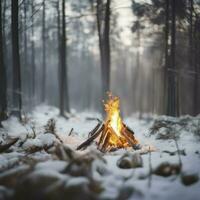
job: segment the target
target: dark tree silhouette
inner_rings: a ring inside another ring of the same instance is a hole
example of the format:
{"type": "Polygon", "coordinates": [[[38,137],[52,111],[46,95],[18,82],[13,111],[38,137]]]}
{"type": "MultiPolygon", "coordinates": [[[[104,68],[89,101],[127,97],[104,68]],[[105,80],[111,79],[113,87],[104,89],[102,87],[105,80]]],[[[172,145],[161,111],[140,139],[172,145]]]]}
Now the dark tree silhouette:
{"type": "Polygon", "coordinates": [[[169,63],[169,42],[168,44],[169,38],[169,0],[166,0],[165,3],[165,25],[164,29],[165,39],[164,44],[165,42],[165,58],[164,75],[164,89],[163,93],[164,91],[163,100],[164,107],[163,109],[165,113],[167,109],[167,78],[169,63]]]}
{"type": "Polygon", "coordinates": [[[19,40],[18,14],[18,0],[12,0],[11,5],[12,9],[11,13],[12,17],[12,26],[11,24],[12,30],[12,45],[13,63],[13,104],[14,108],[12,113],[19,118],[21,118],[22,101],[21,86],[21,75],[20,64],[19,45],[19,40]]]}
{"type": "Polygon", "coordinates": [[[97,25],[99,41],[100,58],[101,64],[102,87],[102,96],[104,100],[106,97],[106,92],[110,91],[110,67],[111,63],[110,54],[110,6],[111,0],[107,0],[105,4],[104,4],[102,0],[97,0],[97,7],[96,11],[97,21],[97,25]]]}
{"type": "Polygon", "coordinates": [[[67,63],[66,56],[67,58],[66,51],[66,41],[67,43],[66,34],[66,22],[65,17],[66,19],[65,10],[65,0],[62,0],[62,27],[61,44],[61,49],[60,54],[61,52],[60,60],[61,58],[60,73],[60,106],[59,104],[60,110],[60,115],[64,116],[64,111],[65,109],[68,113],[70,111],[69,109],[69,105],[68,88],[67,70],[67,63]]]}
{"type": "Polygon", "coordinates": [[[6,70],[4,60],[4,56],[3,39],[2,21],[2,1],[0,1],[0,128],[1,126],[1,122],[6,118],[7,106],[6,86],[6,70]]]}
{"type": "Polygon", "coordinates": [[[168,69],[168,97],[167,110],[167,114],[173,116],[178,116],[179,114],[179,108],[178,95],[179,97],[178,90],[178,80],[177,76],[176,59],[176,2],[175,0],[171,0],[171,13],[172,17],[171,22],[171,43],[170,65],[168,69]]]}
{"type": "Polygon", "coordinates": [[[42,102],[44,102],[46,97],[46,0],[43,0],[43,5],[42,22],[42,51],[43,49],[42,54],[42,65],[43,69],[42,78],[42,102]]]}
{"type": "Polygon", "coordinates": [[[35,101],[35,77],[36,73],[35,58],[35,46],[34,35],[35,37],[34,28],[34,1],[32,1],[31,4],[31,25],[32,23],[31,30],[31,34],[32,38],[31,43],[31,61],[32,75],[31,79],[32,81],[31,80],[32,98],[33,96],[35,101]]]}
{"type": "Polygon", "coordinates": [[[200,71],[200,37],[200,16],[198,15],[195,16],[194,25],[194,29],[193,33],[194,41],[194,56],[193,54],[194,60],[194,79],[194,86],[193,95],[194,93],[193,102],[193,107],[194,115],[196,115],[200,112],[200,108],[199,104],[200,98],[199,96],[200,92],[199,81],[200,75],[199,77],[200,71]]]}

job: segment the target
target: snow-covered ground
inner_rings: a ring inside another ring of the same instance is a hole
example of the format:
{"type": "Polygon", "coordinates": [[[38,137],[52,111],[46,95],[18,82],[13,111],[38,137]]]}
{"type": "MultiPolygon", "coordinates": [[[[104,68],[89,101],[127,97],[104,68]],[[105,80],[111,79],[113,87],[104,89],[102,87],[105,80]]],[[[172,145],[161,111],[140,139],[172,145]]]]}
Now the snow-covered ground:
{"type": "Polygon", "coordinates": [[[98,114],[86,112],[72,115],[68,120],[59,116],[57,108],[47,106],[43,105],[38,107],[30,114],[26,115],[23,123],[19,123],[17,119],[12,117],[3,122],[3,127],[0,131],[0,146],[16,138],[20,139],[7,150],[0,154],[0,199],[97,199],[150,199],[154,200],[159,199],[200,199],[200,193],[200,116],[196,117],[184,116],[180,118],[174,118],[162,116],[146,117],[140,120],[133,116],[123,120],[134,131],[136,137],[143,147],[142,150],[135,151],[131,149],[118,151],[104,154],[97,151],[95,144],[84,151],[75,151],[76,147],[87,138],[88,132],[96,126],[97,121],[87,119],[91,117],[96,117],[101,118],[98,114]],[[50,119],[55,119],[51,122],[55,123],[55,134],[52,134],[51,126],[47,124],[50,119]],[[59,138],[63,141],[64,146],[59,143],[59,138]]]}

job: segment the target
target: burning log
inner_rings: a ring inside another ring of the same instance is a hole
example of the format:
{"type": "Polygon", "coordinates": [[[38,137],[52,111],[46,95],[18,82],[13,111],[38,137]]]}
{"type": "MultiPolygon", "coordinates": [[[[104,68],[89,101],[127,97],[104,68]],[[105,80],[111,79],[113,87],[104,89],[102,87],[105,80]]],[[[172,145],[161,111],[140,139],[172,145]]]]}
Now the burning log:
{"type": "Polygon", "coordinates": [[[104,152],[111,151],[115,149],[131,147],[133,148],[138,147],[139,142],[135,138],[134,133],[128,126],[123,123],[120,115],[119,104],[119,99],[118,97],[114,97],[110,94],[109,93],[109,98],[107,102],[104,104],[107,115],[106,119],[104,123],[100,121],[99,122],[95,127],[88,135],[88,139],[77,147],[77,150],[82,150],[86,148],[95,140],[96,140],[97,147],[100,151],[104,152]]]}

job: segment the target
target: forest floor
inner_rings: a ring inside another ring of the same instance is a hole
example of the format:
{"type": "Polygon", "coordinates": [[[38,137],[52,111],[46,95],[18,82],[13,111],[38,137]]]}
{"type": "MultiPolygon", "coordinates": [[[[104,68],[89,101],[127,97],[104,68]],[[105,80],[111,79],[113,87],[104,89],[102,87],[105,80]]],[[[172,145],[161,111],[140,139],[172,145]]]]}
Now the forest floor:
{"type": "Polygon", "coordinates": [[[143,149],[135,151],[131,149],[126,150],[122,149],[114,152],[103,154],[97,150],[95,144],[83,151],[75,151],[76,147],[87,138],[89,131],[93,129],[97,123],[95,120],[90,120],[91,117],[99,117],[97,114],[84,112],[79,114],[72,114],[68,120],[59,116],[57,108],[43,105],[36,108],[32,113],[27,115],[21,124],[16,118],[12,117],[3,122],[3,127],[0,131],[0,199],[30,199],[79,199],[83,200],[92,199],[111,199],[115,200],[136,199],[167,199],[189,199],[194,200],[200,198],[200,183],[199,179],[200,173],[200,116],[195,117],[185,116],[179,118],[175,118],[162,116],[147,116],[140,119],[134,116],[125,119],[126,124],[134,130],[136,138],[140,141],[143,149]],[[8,143],[15,141],[16,138],[17,142],[9,147],[8,143]]]}

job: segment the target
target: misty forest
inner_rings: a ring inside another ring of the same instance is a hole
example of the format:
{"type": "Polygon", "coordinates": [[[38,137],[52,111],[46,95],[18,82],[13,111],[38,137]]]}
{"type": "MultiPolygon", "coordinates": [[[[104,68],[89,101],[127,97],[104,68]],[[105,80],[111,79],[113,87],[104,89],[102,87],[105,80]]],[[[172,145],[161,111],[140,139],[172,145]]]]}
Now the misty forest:
{"type": "Polygon", "coordinates": [[[130,200],[135,199],[142,200],[191,199],[195,200],[200,198],[200,95],[200,0],[0,0],[0,200],[46,199],[103,200],[130,200]]]}

